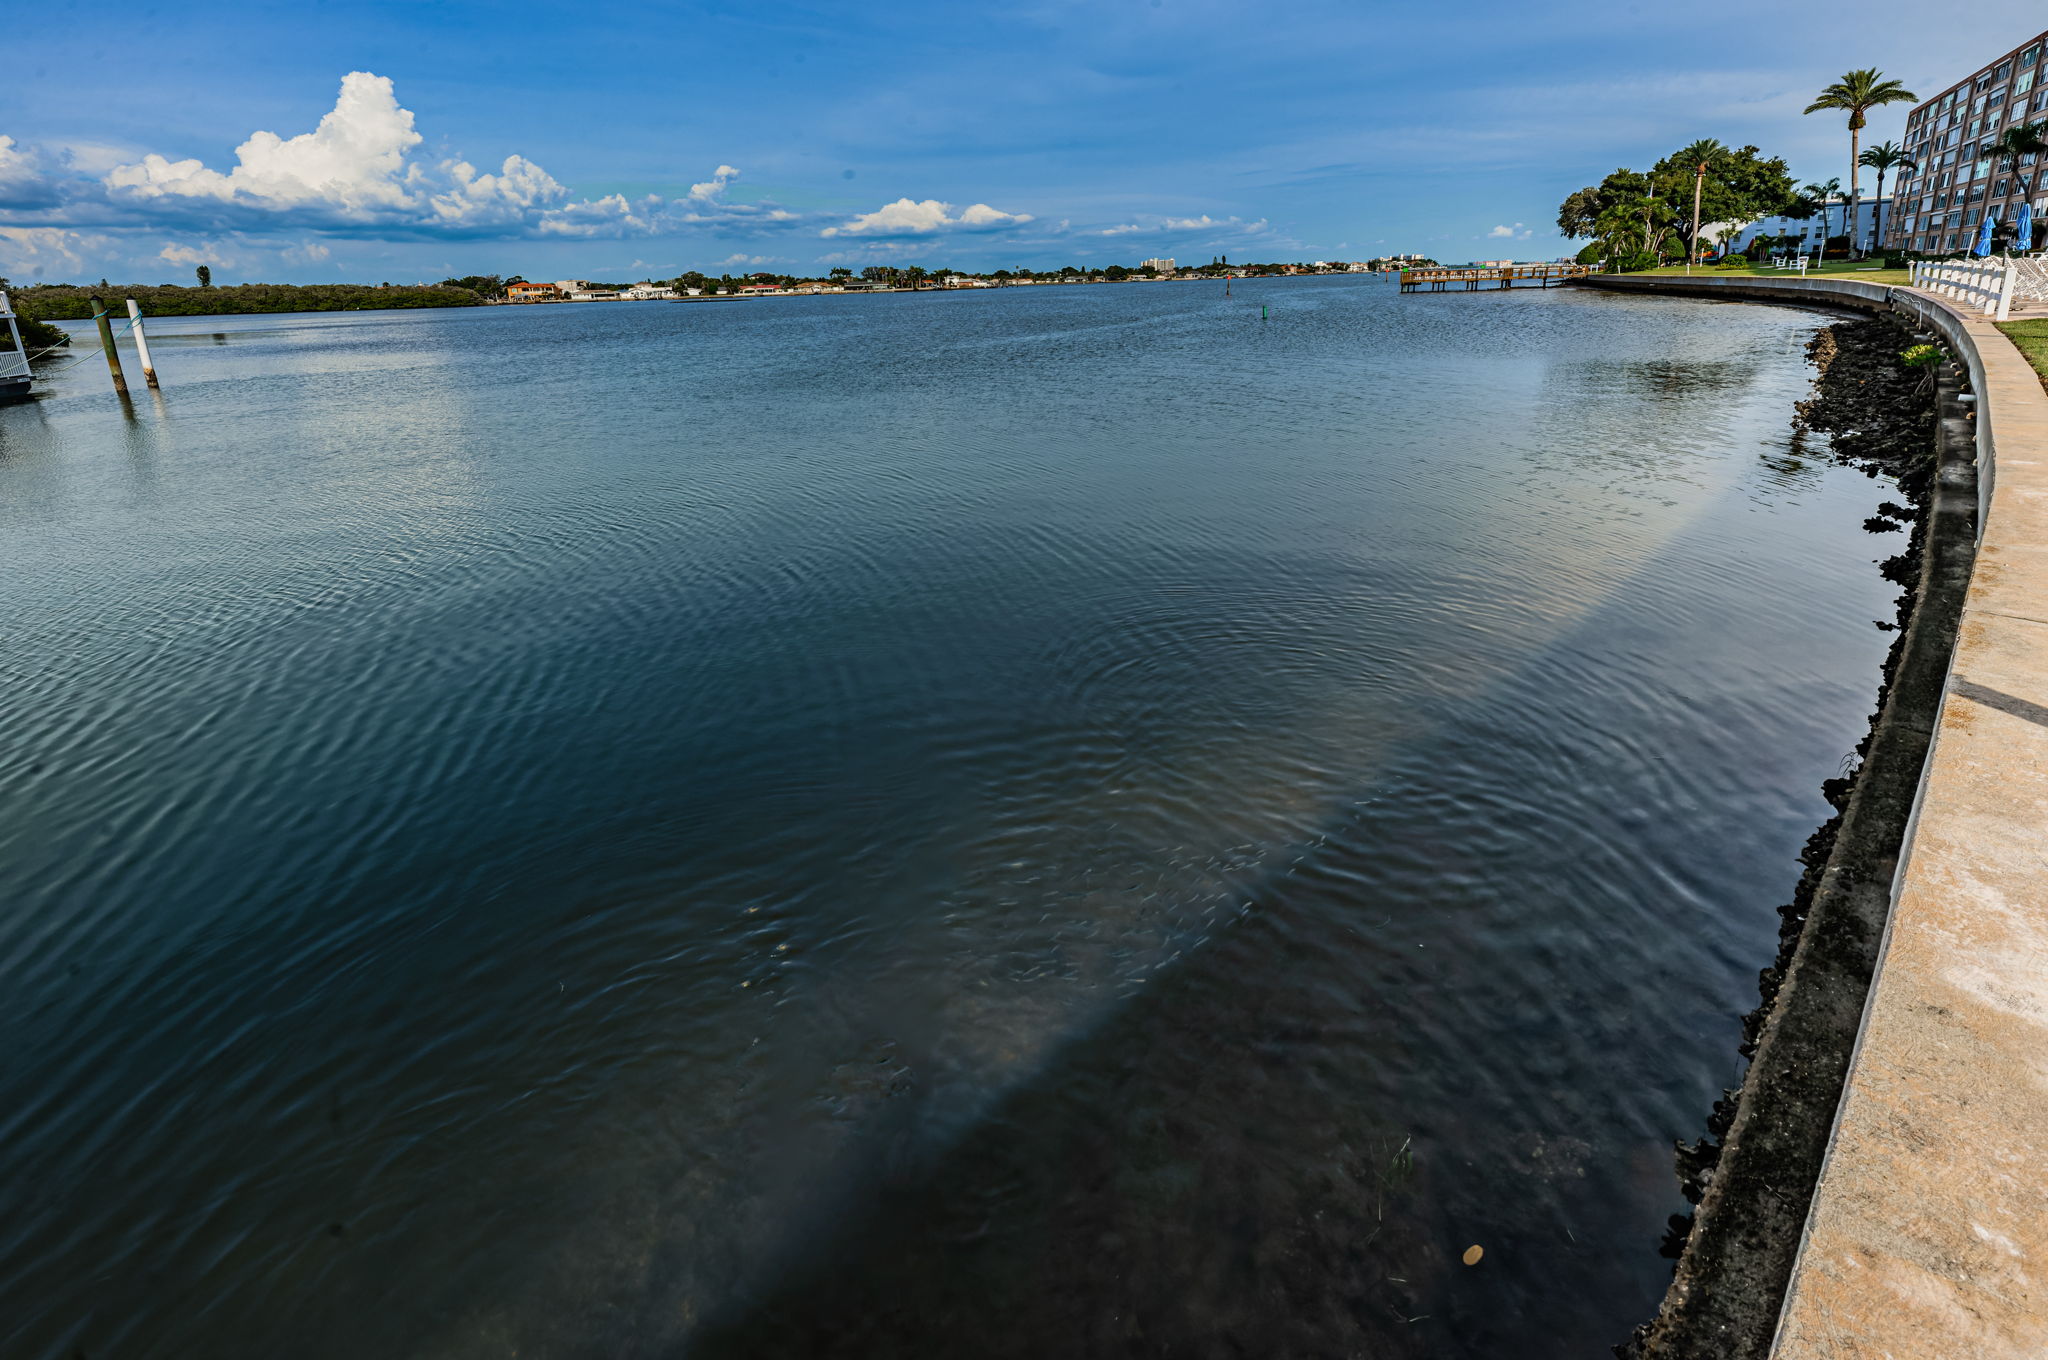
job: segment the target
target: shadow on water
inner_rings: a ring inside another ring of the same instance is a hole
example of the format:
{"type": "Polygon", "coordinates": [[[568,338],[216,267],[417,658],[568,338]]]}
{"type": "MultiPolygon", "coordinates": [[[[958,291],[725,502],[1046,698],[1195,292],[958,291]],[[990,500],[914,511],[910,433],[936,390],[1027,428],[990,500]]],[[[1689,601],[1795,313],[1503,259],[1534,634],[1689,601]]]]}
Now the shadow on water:
{"type": "Polygon", "coordinates": [[[1422,754],[1367,808],[1334,825],[1320,850],[1253,893],[1243,918],[1191,954],[1097,1032],[1076,1039],[949,1150],[927,1161],[916,1154],[919,1090],[899,1079],[864,1166],[835,1168],[834,1182],[861,1186],[795,1231],[775,1285],[722,1317],[678,1354],[707,1357],[980,1355],[1413,1356],[1595,1353],[1653,1298],[1659,1278],[1641,1194],[1610,1191],[1641,1172],[1642,1140],[1588,1078],[1597,1047],[1664,1022],[1603,1013],[1595,996],[1568,1017],[1549,968],[1514,964],[1507,938],[1485,925],[1492,889],[1543,869],[1562,896],[1574,890],[1576,845],[1548,866],[1496,862],[1443,823],[1446,795],[1422,754]],[[1545,1034],[1556,1057],[1530,1073],[1489,1073],[1485,1052],[1523,1051],[1545,1034]],[[1442,884],[1444,897],[1419,918],[1400,893],[1373,890],[1389,877],[1442,884]],[[1477,1270],[1459,1260],[1473,1243],[1492,1254],[1477,1270]],[[1545,1086],[1575,1080],[1578,1088],[1561,1102],[1545,1086]],[[1634,1234],[1641,1253],[1614,1252],[1634,1234]]]}
{"type": "MultiPolygon", "coordinates": [[[[1718,864],[1742,833],[1745,752],[1713,745],[1743,714],[1708,711],[1697,732],[1658,722],[1685,694],[1600,695],[1585,679],[1638,650],[1677,656],[1715,623],[1647,582],[1688,577],[1684,551],[1666,555],[1509,678],[1419,732],[1372,790],[1333,815],[1309,852],[1247,892],[1243,910],[1095,1031],[1073,1039],[948,1149],[928,1154],[914,1072],[879,1054],[890,1111],[860,1157],[828,1179],[848,1189],[793,1226],[768,1288],[715,1316],[675,1356],[1507,1356],[1599,1354],[1652,1306],[1667,1273],[1653,1249],[1662,1216],[1679,1206],[1661,1111],[1703,1104],[1728,1073],[1670,1072],[1662,1060],[1733,1017],[1660,952],[1660,942],[1749,897],[1755,916],[1791,863],[1718,864]],[[1640,768],[1590,770],[1609,742],[1631,749],[1640,768]]],[[[1727,578],[1712,591],[1731,612],[1760,582],[1727,578]]]]}

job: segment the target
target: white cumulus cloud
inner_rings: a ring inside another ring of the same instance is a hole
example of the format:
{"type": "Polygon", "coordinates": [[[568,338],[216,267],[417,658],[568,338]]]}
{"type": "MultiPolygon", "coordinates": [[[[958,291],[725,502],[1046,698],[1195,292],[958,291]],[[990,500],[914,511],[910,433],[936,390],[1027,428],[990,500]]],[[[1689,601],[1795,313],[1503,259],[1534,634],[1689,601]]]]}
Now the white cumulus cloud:
{"type": "MultiPolygon", "coordinates": [[[[235,164],[223,171],[194,158],[173,160],[155,152],[115,165],[95,181],[67,181],[64,194],[14,195],[19,202],[78,201],[84,184],[96,189],[105,208],[121,211],[145,227],[172,225],[211,231],[277,230],[289,225],[352,236],[618,237],[661,234],[691,227],[792,222],[798,215],[769,204],[730,204],[723,195],[741,171],[725,163],[683,195],[578,199],[538,163],[513,153],[488,170],[457,156],[428,166],[412,156],[423,141],[413,114],[399,103],[392,80],[365,70],[344,75],[335,104],[311,131],[288,137],[269,131],[253,131],[235,150],[235,164]]],[[[35,177],[33,154],[0,137],[0,183],[11,173],[35,177]]]]}
{"type": "Polygon", "coordinates": [[[158,258],[168,263],[188,268],[202,264],[223,264],[227,259],[218,248],[210,245],[196,247],[173,243],[165,245],[158,253],[158,258]]]}
{"type": "Polygon", "coordinates": [[[449,190],[432,196],[431,205],[435,214],[443,221],[516,220],[530,210],[547,208],[569,199],[568,191],[541,167],[516,154],[507,157],[497,173],[478,174],[473,166],[463,160],[444,162],[441,168],[449,181],[449,190]]]}
{"type": "Polygon", "coordinates": [[[19,146],[13,137],[0,134],[0,183],[12,181],[26,181],[36,177],[39,171],[38,159],[34,152],[19,146]]]}
{"type": "Polygon", "coordinates": [[[1511,226],[1505,225],[1497,225],[1490,229],[1486,236],[1490,239],[1529,239],[1532,235],[1531,231],[1524,229],[1524,223],[1517,222],[1511,226]]]}
{"type": "Polygon", "coordinates": [[[322,118],[314,131],[285,139],[270,131],[256,131],[236,149],[237,165],[224,174],[193,158],[174,162],[152,152],[140,162],[116,167],[105,176],[108,186],[145,198],[179,196],[288,205],[318,202],[349,210],[413,206],[418,200],[407,181],[405,154],[423,139],[413,126],[413,114],[398,105],[390,79],[359,71],[344,75],[335,107],[322,118]]]}
{"type": "Polygon", "coordinates": [[[92,256],[104,251],[111,238],[104,235],[85,233],[61,228],[0,226],[0,271],[31,276],[77,270],[92,256]]]}
{"type": "Polygon", "coordinates": [[[688,193],[688,198],[701,202],[709,202],[717,199],[731,182],[739,177],[740,171],[732,166],[720,164],[714,172],[711,181],[693,184],[688,193]]]}
{"type": "Polygon", "coordinates": [[[861,214],[838,226],[824,228],[819,234],[827,238],[846,235],[888,236],[925,235],[948,229],[986,230],[1019,225],[1033,220],[1032,215],[1002,212],[984,203],[972,204],[954,216],[952,204],[933,199],[914,201],[905,197],[869,213],[861,214]]]}

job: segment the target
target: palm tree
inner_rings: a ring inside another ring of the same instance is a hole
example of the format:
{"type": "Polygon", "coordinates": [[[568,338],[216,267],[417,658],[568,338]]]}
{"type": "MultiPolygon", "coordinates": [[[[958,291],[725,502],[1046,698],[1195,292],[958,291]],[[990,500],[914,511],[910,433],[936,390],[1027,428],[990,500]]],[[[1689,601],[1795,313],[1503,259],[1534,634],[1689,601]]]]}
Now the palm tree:
{"type": "Polygon", "coordinates": [[[1855,213],[1858,206],[1857,171],[1860,158],[1860,132],[1867,124],[1866,114],[1869,109],[1896,102],[1917,102],[1918,97],[1905,89],[1900,81],[1884,79],[1875,67],[1848,71],[1842,79],[1824,88],[1817,99],[1803,111],[1808,115],[1825,110],[1847,111],[1851,142],[1850,171],[1850,213],[1847,229],[1854,250],[1855,213]]]}
{"type": "MultiPolygon", "coordinates": [[[[2048,159],[2048,120],[2011,125],[1985,147],[1991,156],[2006,163],[2014,180],[2022,187],[2025,201],[2031,201],[2038,185],[2043,162],[2048,159]],[[2022,158],[2032,158],[2034,173],[2030,176],[2023,173],[2022,158]]],[[[2032,241],[2017,243],[2023,253],[2031,248],[2032,241]]]]}
{"type": "Polygon", "coordinates": [[[1672,158],[1677,165],[1694,167],[1695,185],[1691,233],[1688,237],[1688,271],[1699,255],[1699,240],[1701,201],[1704,178],[1708,170],[1728,155],[1728,149],[1716,139],[1700,139],[1684,148],[1672,158]]]}
{"type": "Polygon", "coordinates": [[[1822,237],[1816,257],[1816,264],[1824,262],[1826,245],[1828,238],[1829,202],[1840,193],[1841,186],[1839,178],[1832,178],[1825,182],[1810,183],[1801,191],[1818,210],[1822,223],[1822,237]]]}
{"type": "Polygon", "coordinates": [[[1858,164],[1876,170],[1877,186],[1873,244],[1881,248],[1884,231],[1883,217],[1885,200],[1884,185],[1886,174],[1895,170],[1902,175],[1917,169],[1917,164],[1894,143],[1888,140],[1861,153],[1858,164]]]}

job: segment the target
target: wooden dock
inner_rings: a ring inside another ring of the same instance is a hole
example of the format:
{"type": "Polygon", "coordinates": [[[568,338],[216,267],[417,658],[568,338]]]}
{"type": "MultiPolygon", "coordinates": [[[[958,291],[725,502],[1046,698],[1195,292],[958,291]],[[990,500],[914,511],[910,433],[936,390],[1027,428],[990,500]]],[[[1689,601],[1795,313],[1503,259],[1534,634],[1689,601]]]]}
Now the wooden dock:
{"type": "Polygon", "coordinates": [[[1399,277],[1401,292],[1494,291],[1522,286],[1537,286],[1545,288],[1596,272],[1590,266],[1575,264],[1520,265],[1486,268],[1428,268],[1404,269],[1399,277]]]}

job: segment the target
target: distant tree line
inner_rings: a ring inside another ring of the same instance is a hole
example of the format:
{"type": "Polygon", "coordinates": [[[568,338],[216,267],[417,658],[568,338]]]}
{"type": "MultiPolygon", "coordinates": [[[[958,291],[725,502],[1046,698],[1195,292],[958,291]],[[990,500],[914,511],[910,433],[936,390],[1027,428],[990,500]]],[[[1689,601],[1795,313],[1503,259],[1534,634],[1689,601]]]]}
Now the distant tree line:
{"type": "Polygon", "coordinates": [[[215,287],[188,288],[175,285],[112,285],[104,281],[97,285],[34,285],[13,294],[18,312],[41,321],[89,319],[92,314],[90,297],[97,292],[118,312],[123,299],[134,298],[146,316],[250,314],[475,306],[486,300],[479,292],[457,286],[377,286],[358,284],[289,285],[256,283],[215,287]]]}
{"type": "MultiPolygon", "coordinates": [[[[996,282],[1060,280],[1116,282],[1134,278],[1156,278],[1162,275],[1151,266],[1106,265],[1086,268],[1070,265],[1054,269],[1004,268],[978,273],[946,267],[871,265],[859,270],[858,279],[876,287],[907,289],[934,286],[950,275],[996,282]]],[[[854,269],[840,266],[819,277],[759,272],[737,276],[726,274],[713,277],[697,270],[685,271],[667,282],[673,288],[713,295],[738,292],[748,285],[766,284],[787,287],[810,284],[843,285],[856,279],[854,269]]],[[[1327,272],[1311,262],[1229,264],[1219,259],[1206,265],[1177,267],[1172,274],[1179,278],[1218,277],[1230,272],[1263,275],[1327,272]]],[[[593,287],[624,287],[592,284],[593,287]]]]}

